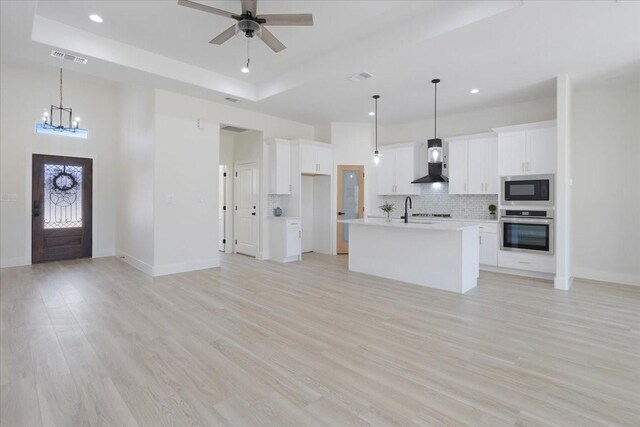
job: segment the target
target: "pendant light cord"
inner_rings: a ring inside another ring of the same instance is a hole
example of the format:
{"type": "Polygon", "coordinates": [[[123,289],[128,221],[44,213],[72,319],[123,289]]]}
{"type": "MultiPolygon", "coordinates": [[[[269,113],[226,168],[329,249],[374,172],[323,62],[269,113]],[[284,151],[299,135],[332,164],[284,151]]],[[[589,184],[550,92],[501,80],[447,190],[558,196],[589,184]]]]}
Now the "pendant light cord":
{"type": "Polygon", "coordinates": [[[62,101],[62,90],[63,86],[62,73],[62,68],[60,68],[60,103],[59,116],[60,116],[59,120],[59,124],[62,126],[62,111],[63,106],[62,101]]]}
{"type": "Polygon", "coordinates": [[[249,69],[250,59],[250,38],[247,38],[247,69],[249,69]]]}
{"type": "Polygon", "coordinates": [[[434,82],[434,131],[434,139],[438,138],[437,137],[437,82],[434,82]]]}
{"type": "Polygon", "coordinates": [[[375,141],[376,153],[378,150],[377,144],[378,134],[378,100],[379,96],[374,96],[375,102],[375,141]]]}

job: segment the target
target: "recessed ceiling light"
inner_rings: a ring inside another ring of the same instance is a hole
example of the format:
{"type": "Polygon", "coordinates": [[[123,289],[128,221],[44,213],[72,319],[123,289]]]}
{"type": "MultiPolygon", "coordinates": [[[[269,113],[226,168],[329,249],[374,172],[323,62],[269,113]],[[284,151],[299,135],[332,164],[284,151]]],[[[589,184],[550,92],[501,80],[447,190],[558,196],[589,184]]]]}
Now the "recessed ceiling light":
{"type": "Polygon", "coordinates": [[[103,20],[100,15],[95,14],[91,14],[89,17],[91,21],[98,23],[102,23],[103,21],[103,20]]]}
{"type": "Polygon", "coordinates": [[[249,71],[250,71],[248,67],[243,67],[241,70],[242,73],[249,73],[249,71]]]}
{"type": "Polygon", "coordinates": [[[470,92],[471,94],[475,94],[479,93],[479,89],[475,88],[471,89],[470,92]]]}
{"type": "Polygon", "coordinates": [[[375,112],[371,111],[373,112],[369,112],[368,115],[371,116],[375,116],[375,112]]]}

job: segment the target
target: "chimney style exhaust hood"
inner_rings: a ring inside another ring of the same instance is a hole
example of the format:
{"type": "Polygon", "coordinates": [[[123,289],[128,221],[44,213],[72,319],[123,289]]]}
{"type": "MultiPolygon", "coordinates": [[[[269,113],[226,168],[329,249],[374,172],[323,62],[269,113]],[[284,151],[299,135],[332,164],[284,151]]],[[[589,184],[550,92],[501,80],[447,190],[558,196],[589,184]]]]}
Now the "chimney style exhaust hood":
{"type": "Polygon", "coordinates": [[[444,182],[448,182],[448,178],[442,175],[442,160],[443,156],[442,147],[442,140],[437,137],[437,85],[440,81],[440,79],[433,79],[434,89],[434,138],[428,140],[427,144],[428,150],[428,175],[422,177],[412,181],[412,184],[429,183],[444,182]]]}

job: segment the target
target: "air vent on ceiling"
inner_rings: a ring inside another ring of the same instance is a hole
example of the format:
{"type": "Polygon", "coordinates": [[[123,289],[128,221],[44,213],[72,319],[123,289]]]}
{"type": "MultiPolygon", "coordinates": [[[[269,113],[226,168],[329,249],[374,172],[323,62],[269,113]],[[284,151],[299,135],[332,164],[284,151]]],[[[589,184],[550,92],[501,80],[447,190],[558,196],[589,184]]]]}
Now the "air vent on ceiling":
{"type": "Polygon", "coordinates": [[[357,82],[368,79],[372,77],[372,74],[363,71],[363,72],[358,73],[348,77],[348,81],[349,80],[353,82],[357,82]]]}
{"type": "Polygon", "coordinates": [[[234,103],[239,102],[239,99],[234,98],[230,97],[226,97],[225,100],[228,100],[226,101],[234,103]]]}
{"type": "Polygon", "coordinates": [[[59,59],[63,59],[82,64],[85,64],[89,61],[85,58],[84,58],[66,53],[59,51],[55,50],[51,50],[51,56],[59,59]]]}
{"type": "Polygon", "coordinates": [[[221,130],[237,133],[240,133],[245,132],[249,129],[241,128],[229,125],[222,125],[221,128],[221,130]]]}

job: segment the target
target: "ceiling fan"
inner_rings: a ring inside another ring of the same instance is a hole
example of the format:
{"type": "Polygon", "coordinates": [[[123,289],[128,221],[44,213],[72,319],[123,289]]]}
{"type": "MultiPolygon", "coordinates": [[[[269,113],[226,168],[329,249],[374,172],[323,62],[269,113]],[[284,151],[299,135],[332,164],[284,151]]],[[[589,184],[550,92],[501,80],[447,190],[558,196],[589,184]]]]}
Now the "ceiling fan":
{"type": "Polygon", "coordinates": [[[177,0],[179,5],[214,14],[234,19],[238,22],[214,38],[208,43],[220,45],[227,41],[233,36],[241,30],[248,39],[257,36],[276,53],[281,51],[287,47],[281,42],[269,31],[264,26],[272,25],[277,26],[309,26],[313,25],[313,18],[312,14],[278,14],[256,15],[257,4],[257,0],[241,0],[242,10],[242,14],[236,14],[209,6],[188,0],[177,0]]]}

